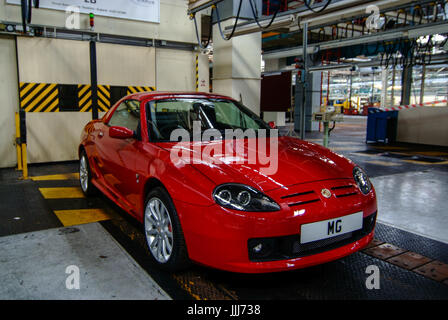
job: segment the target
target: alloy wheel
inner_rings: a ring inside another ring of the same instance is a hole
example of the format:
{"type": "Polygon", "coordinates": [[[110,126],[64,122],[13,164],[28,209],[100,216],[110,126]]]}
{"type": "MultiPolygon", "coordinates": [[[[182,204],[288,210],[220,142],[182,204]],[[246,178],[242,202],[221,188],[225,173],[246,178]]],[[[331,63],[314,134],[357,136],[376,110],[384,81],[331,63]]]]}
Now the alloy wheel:
{"type": "Polygon", "coordinates": [[[145,211],[145,234],[150,251],[154,258],[160,263],[166,263],[170,259],[173,249],[173,231],[171,219],[168,210],[162,201],[158,198],[155,197],[150,199],[147,203],[145,211]]]}

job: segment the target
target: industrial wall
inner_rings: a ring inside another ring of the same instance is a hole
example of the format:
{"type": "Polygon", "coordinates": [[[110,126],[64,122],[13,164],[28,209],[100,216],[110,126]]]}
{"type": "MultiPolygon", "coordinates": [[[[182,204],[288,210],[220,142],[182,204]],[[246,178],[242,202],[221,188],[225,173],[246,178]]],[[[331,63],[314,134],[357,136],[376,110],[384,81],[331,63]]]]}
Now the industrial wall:
{"type": "Polygon", "coordinates": [[[8,167],[15,166],[16,162],[15,139],[15,128],[14,115],[18,108],[18,84],[16,66],[16,57],[15,42],[13,37],[4,37],[0,35],[0,74],[2,75],[0,78],[0,167],[8,167]]]}
{"type": "Polygon", "coordinates": [[[421,108],[415,108],[407,110],[400,110],[398,118],[397,141],[402,142],[422,144],[444,146],[448,146],[448,107],[423,107],[421,108]]]}
{"type": "MultiPolygon", "coordinates": [[[[90,67],[89,42],[46,38],[18,37],[16,42],[13,37],[0,37],[0,71],[3,75],[0,88],[1,125],[0,130],[0,167],[11,167],[16,165],[14,113],[21,107],[27,110],[28,152],[28,163],[34,163],[73,160],[77,159],[77,148],[82,127],[91,119],[90,90],[90,67]],[[72,93],[80,105],[65,105],[65,109],[61,108],[61,93],[65,90],[72,93]]],[[[194,91],[196,85],[195,74],[196,70],[195,53],[191,51],[97,43],[98,84],[101,90],[99,98],[100,116],[112,105],[114,89],[123,88],[126,94],[143,90],[183,90],[194,91]]],[[[96,17],[95,31],[119,35],[195,43],[194,26],[187,16],[186,2],[177,0],[161,0],[160,24],[101,17],[96,17]]],[[[33,11],[33,24],[63,26],[65,21],[65,13],[52,10],[40,9],[33,11]]],[[[20,21],[19,7],[0,2],[0,21],[20,21]]],[[[201,77],[205,79],[207,88],[201,91],[208,91],[208,62],[205,56],[201,56],[201,77]]],[[[87,23],[86,15],[82,15],[81,23],[87,23]]]]}
{"type": "MultiPolygon", "coordinates": [[[[187,1],[181,0],[160,0],[160,23],[151,23],[106,17],[98,16],[95,17],[95,32],[102,33],[127,36],[159,39],[173,41],[187,42],[196,43],[196,38],[194,30],[194,25],[187,15],[187,1]]],[[[41,8],[32,11],[32,24],[60,27],[64,27],[67,18],[65,12],[41,8]]],[[[0,0],[0,20],[14,22],[21,22],[20,6],[6,4],[4,0],[0,0]]],[[[88,29],[89,23],[89,17],[85,14],[81,14],[80,25],[81,29],[88,29]]],[[[70,3],[68,0],[64,2],[70,3]]]]}

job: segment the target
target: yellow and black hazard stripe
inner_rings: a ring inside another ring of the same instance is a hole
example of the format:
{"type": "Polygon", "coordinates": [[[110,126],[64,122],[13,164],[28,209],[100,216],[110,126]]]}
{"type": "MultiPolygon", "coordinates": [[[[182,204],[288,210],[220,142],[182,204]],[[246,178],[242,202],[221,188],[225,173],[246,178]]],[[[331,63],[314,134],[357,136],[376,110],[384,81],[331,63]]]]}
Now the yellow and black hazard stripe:
{"type": "Polygon", "coordinates": [[[78,89],[79,109],[80,112],[86,112],[91,111],[92,104],[91,95],[91,86],[89,85],[78,85],[78,89]]]}
{"type": "MultiPolygon", "coordinates": [[[[92,109],[92,92],[91,85],[78,85],[78,89],[79,109],[80,112],[90,112],[92,109]]],[[[111,93],[110,85],[98,85],[97,88],[98,99],[97,101],[99,110],[106,112],[110,109],[111,103],[110,101],[111,93]]]]}
{"type": "Polygon", "coordinates": [[[98,85],[98,106],[100,111],[104,111],[106,112],[110,109],[111,105],[110,100],[111,96],[111,92],[110,85],[98,85]]]}
{"type": "Polygon", "coordinates": [[[155,89],[154,87],[144,86],[128,86],[127,94],[129,95],[130,94],[142,92],[155,91],[155,89]]]}
{"type": "Polygon", "coordinates": [[[196,54],[195,65],[195,78],[196,85],[195,87],[197,93],[199,90],[199,67],[198,58],[198,54],[196,54]]]}
{"type": "MultiPolygon", "coordinates": [[[[73,85],[61,84],[33,83],[21,82],[19,91],[20,101],[20,107],[27,112],[54,112],[69,111],[92,112],[92,85],[84,84],[73,85]]],[[[97,103],[99,111],[107,112],[115,102],[123,96],[135,93],[155,91],[155,87],[145,86],[125,86],[121,87],[106,85],[97,85],[97,103]]]]}
{"type": "Polygon", "coordinates": [[[21,82],[19,85],[20,107],[27,112],[59,112],[59,95],[58,84],[34,83],[29,83],[21,82]]]}

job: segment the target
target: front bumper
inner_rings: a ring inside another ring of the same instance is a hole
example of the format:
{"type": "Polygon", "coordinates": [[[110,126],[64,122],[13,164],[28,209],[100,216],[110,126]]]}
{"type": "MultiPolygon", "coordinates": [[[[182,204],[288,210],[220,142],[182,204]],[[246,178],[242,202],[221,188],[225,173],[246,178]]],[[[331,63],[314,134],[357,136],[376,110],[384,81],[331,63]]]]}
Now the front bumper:
{"type": "MultiPolygon", "coordinates": [[[[283,271],[304,268],[338,259],[351,254],[365,247],[373,239],[377,208],[375,193],[373,189],[367,196],[360,194],[338,198],[324,199],[320,196],[319,201],[311,202],[305,199],[302,206],[288,205],[281,201],[281,194],[269,193],[268,195],[279,203],[283,209],[277,212],[243,212],[225,209],[217,205],[202,207],[174,200],[183,230],[190,259],[200,264],[227,271],[246,273],[263,273],[283,271]],[[359,211],[363,211],[363,229],[345,235],[341,235],[339,239],[332,238],[301,246],[298,240],[301,225],[308,223],[340,217],[359,211]],[[260,239],[269,241],[274,247],[265,255],[255,255],[250,252],[260,239]]],[[[322,187],[320,183],[314,183],[300,188],[314,188],[318,190],[322,187]]],[[[307,196],[314,197],[307,192],[307,196]]]]}

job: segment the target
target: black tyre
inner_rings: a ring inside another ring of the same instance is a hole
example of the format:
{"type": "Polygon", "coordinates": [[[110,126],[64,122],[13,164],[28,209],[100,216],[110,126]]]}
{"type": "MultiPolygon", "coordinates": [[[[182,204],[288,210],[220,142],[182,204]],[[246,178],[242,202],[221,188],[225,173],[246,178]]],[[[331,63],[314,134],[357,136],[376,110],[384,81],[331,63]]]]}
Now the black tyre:
{"type": "Polygon", "coordinates": [[[83,192],[86,196],[91,196],[96,194],[97,190],[93,184],[92,186],[91,179],[91,172],[89,163],[88,158],[85,151],[83,150],[80,155],[79,170],[79,175],[81,188],[83,192]]]}
{"type": "Polygon", "coordinates": [[[165,189],[161,187],[157,187],[150,191],[146,198],[144,216],[144,233],[146,240],[148,250],[151,257],[155,264],[161,268],[168,271],[178,271],[187,268],[190,263],[183,233],[177,213],[173,203],[169,195],[165,189]]]}

